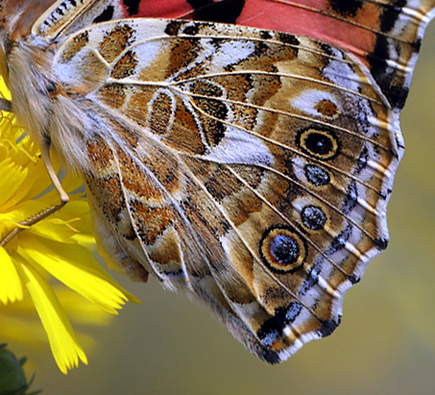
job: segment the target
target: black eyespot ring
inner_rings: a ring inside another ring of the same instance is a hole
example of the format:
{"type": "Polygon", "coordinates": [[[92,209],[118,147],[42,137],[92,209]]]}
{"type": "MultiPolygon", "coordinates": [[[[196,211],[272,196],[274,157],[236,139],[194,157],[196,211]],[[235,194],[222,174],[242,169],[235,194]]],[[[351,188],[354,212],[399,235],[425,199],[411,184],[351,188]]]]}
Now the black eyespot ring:
{"type": "Polygon", "coordinates": [[[328,160],[333,158],[338,155],[340,148],[340,144],[338,139],[334,132],[324,129],[308,128],[299,132],[296,138],[296,143],[301,150],[307,154],[321,160],[328,160]]]}
{"type": "Polygon", "coordinates": [[[291,228],[283,226],[273,226],[264,232],[263,236],[260,242],[260,254],[263,262],[273,273],[283,274],[292,273],[304,264],[307,256],[307,246],[305,241],[291,228]]]}

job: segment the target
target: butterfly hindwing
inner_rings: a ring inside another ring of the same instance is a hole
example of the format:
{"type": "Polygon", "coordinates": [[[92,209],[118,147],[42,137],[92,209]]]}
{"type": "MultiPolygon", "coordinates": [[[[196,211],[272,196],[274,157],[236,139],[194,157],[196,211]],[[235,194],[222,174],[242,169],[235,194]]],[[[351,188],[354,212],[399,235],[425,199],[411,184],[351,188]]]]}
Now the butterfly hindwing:
{"type": "Polygon", "coordinates": [[[368,259],[387,244],[385,212],[395,168],[402,153],[396,142],[396,116],[372,84],[371,76],[360,62],[332,46],[296,36],[249,28],[193,22],[138,19],[103,23],[83,30],[68,39],[56,53],[55,70],[71,95],[80,92],[79,106],[99,125],[98,138],[90,129],[78,145],[86,147],[90,165],[81,164],[95,208],[104,214],[101,236],[112,234],[128,253],[148,271],[156,275],[170,289],[185,289],[201,299],[218,312],[240,340],[263,359],[278,362],[294,352],[306,341],[329,334],[339,322],[343,292],[361,278],[368,259]]]}

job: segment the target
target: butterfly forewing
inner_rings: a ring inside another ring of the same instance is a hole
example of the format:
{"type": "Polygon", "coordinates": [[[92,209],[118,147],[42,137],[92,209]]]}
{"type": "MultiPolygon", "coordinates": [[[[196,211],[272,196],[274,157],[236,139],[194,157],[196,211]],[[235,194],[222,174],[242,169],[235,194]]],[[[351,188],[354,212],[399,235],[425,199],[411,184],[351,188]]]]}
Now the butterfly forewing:
{"type": "MultiPolygon", "coordinates": [[[[425,28],[433,15],[435,0],[403,1],[399,3],[352,0],[340,2],[334,1],[314,2],[310,0],[289,1],[273,0],[252,0],[241,2],[237,0],[223,0],[212,2],[205,0],[190,2],[183,0],[169,1],[165,0],[152,2],[140,0],[64,0],[58,2],[47,12],[43,15],[33,29],[34,33],[53,38],[63,32],[66,24],[73,31],[88,24],[129,17],[158,17],[195,19],[238,24],[276,30],[309,37],[336,45],[352,53],[368,66],[371,74],[393,108],[402,109],[408,93],[412,74],[425,28]]],[[[54,0],[43,0],[47,3],[54,0]]]]}
{"type": "Polygon", "coordinates": [[[122,1],[116,0],[44,0],[43,2],[48,5],[51,4],[35,23],[32,28],[32,33],[52,42],[76,31],[82,27],[110,19],[118,19],[126,16],[126,7],[122,1]]]}
{"type": "MultiPolygon", "coordinates": [[[[330,0],[324,1],[302,0],[295,1],[285,0],[221,0],[217,1],[201,0],[192,1],[178,0],[164,0],[152,2],[140,1],[113,0],[112,7],[123,8],[123,17],[159,17],[202,20],[214,22],[234,23],[254,27],[270,29],[308,37],[333,44],[352,53],[368,66],[371,74],[393,108],[402,109],[408,93],[412,74],[417,58],[425,28],[434,15],[435,0],[395,1],[350,0],[342,1],[330,0]]],[[[111,10],[109,5],[104,16],[110,19],[111,10]]]]}

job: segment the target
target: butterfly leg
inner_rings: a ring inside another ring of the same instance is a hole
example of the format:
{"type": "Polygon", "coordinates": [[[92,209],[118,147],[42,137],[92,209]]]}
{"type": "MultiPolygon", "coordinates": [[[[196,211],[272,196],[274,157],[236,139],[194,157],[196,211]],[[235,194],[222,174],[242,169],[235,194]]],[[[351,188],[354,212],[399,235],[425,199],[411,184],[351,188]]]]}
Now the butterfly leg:
{"type": "Polygon", "coordinates": [[[50,207],[21,222],[19,222],[17,227],[15,228],[0,241],[0,246],[3,247],[11,241],[17,234],[33,225],[54,213],[62,208],[67,202],[62,202],[56,205],[50,207]]]}
{"type": "Polygon", "coordinates": [[[69,200],[69,196],[64,190],[56,173],[53,167],[50,156],[50,144],[42,144],[41,151],[42,158],[45,164],[47,171],[52,182],[59,194],[61,202],[46,209],[23,221],[18,223],[20,224],[16,227],[0,241],[0,246],[3,247],[11,241],[17,234],[42,220],[48,217],[59,210],[64,207],[69,200]]]}
{"type": "MultiPolygon", "coordinates": [[[[60,197],[61,201],[59,209],[63,207],[69,200],[69,196],[64,190],[56,173],[53,167],[50,156],[50,144],[46,143],[41,144],[41,155],[47,170],[49,176],[54,186],[58,192],[60,197]]],[[[53,206],[55,207],[59,205],[53,206]]]]}

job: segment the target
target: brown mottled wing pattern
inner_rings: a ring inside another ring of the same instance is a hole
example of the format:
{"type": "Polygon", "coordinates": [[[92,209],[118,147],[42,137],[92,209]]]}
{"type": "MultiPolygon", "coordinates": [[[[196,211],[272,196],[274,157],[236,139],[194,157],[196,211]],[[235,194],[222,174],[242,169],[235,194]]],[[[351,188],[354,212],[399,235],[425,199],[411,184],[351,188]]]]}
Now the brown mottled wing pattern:
{"type": "Polygon", "coordinates": [[[386,210],[395,170],[402,154],[402,145],[397,116],[390,109],[364,65],[329,44],[286,34],[243,27],[194,22],[137,19],[103,23],[81,31],[68,39],[56,53],[55,69],[67,92],[86,112],[88,128],[81,142],[88,154],[88,163],[78,164],[84,174],[95,213],[96,230],[106,254],[134,278],[144,279],[149,271],[169,289],[183,289],[204,301],[219,314],[232,332],[249,350],[270,363],[280,362],[299,349],[305,342],[330,334],[340,322],[343,293],[361,278],[369,260],[387,245],[386,210]]]}

